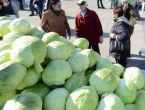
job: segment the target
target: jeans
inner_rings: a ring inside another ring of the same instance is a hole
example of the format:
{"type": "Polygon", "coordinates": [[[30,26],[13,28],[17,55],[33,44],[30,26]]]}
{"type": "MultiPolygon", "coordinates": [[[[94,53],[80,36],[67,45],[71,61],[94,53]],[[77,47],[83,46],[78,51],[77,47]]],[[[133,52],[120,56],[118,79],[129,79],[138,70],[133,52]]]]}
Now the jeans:
{"type": "Polygon", "coordinates": [[[31,13],[34,14],[34,11],[38,12],[36,8],[35,8],[33,4],[33,0],[30,0],[30,4],[29,5],[31,13]]]}
{"type": "Polygon", "coordinates": [[[113,0],[111,0],[111,6],[115,6],[115,1],[113,0]]]}
{"type": "Polygon", "coordinates": [[[67,35],[66,33],[63,37],[67,39],[67,35]]]}

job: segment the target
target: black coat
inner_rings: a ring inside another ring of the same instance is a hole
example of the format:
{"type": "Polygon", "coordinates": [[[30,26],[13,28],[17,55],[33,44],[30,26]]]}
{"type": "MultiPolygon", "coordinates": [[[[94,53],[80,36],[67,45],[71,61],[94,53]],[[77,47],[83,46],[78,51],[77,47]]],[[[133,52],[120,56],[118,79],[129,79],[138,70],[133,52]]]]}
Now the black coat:
{"type": "MultiPolygon", "coordinates": [[[[129,27],[130,27],[129,22],[126,18],[122,16],[122,17],[114,19],[114,23],[111,29],[110,33],[115,33],[117,36],[117,40],[122,41],[130,39],[130,35],[131,37],[129,27]]],[[[109,52],[111,56],[115,58],[116,59],[120,60],[124,60],[128,57],[128,53],[129,51],[125,52],[109,52]]]]}

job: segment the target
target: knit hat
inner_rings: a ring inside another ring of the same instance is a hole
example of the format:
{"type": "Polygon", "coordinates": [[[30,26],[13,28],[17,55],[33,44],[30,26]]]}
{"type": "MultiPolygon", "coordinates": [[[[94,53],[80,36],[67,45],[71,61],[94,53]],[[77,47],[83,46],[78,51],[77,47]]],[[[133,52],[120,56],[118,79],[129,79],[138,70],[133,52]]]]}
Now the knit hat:
{"type": "Polygon", "coordinates": [[[77,3],[77,5],[84,5],[88,6],[88,3],[84,0],[79,0],[77,3]]]}

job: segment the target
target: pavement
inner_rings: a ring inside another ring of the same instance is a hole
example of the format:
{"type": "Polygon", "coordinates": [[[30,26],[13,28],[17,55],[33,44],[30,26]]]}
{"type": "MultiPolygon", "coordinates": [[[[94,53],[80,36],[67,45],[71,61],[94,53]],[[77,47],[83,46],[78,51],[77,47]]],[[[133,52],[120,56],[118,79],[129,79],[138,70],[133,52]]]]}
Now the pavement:
{"type": "MultiPolygon", "coordinates": [[[[140,11],[140,14],[142,18],[140,21],[137,21],[137,25],[135,25],[135,28],[134,33],[131,38],[131,58],[127,59],[127,67],[131,67],[135,66],[145,70],[145,56],[139,56],[138,54],[140,49],[144,46],[145,46],[145,11],[143,12],[140,11]]],[[[101,56],[105,58],[108,58],[111,62],[115,62],[114,57],[113,59],[110,55],[109,57],[109,33],[111,28],[113,24],[113,20],[111,15],[112,11],[110,8],[110,1],[108,0],[103,0],[103,3],[106,8],[107,9],[97,9],[97,0],[86,0],[88,3],[88,8],[95,11],[98,15],[101,21],[103,28],[104,35],[103,33],[104,43],[100,45],[101,56]]],[[[79,13],[79,9],[78,9],[76,4],[77,2],[77,0],[62,0],[62,9],[65,10],[68,20],[70,27],[71,27],[72,37],[70,41],[72,42],[76,39],[75,28],[75,18],[78,13],[79,13]]],[[[25,11],[20,11],[20,17],[25,19],[27,20],[33,25],[39,26],[40,24],[40,20],[38,15],[31,17],[29,17],[30,12],[29,8],[25,3],[25,1],[23,1],[25,9],[25,11]]],[[[17,1],[16,0],[12,0],[17,4],[18,5],[17,1]]]]}

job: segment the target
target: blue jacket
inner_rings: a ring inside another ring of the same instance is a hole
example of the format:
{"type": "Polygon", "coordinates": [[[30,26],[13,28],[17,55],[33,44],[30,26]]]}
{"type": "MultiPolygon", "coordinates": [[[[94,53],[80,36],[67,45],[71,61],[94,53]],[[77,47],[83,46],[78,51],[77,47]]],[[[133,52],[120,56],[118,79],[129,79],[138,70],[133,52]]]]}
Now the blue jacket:
{"type": "Polygon", "coordinates": [[[44,6],[44,1],[46,0],[34,0],[33,2],[34,6],[36,3],[37,7],[38,5],[37,10],[42,11],[44,6]]]}

